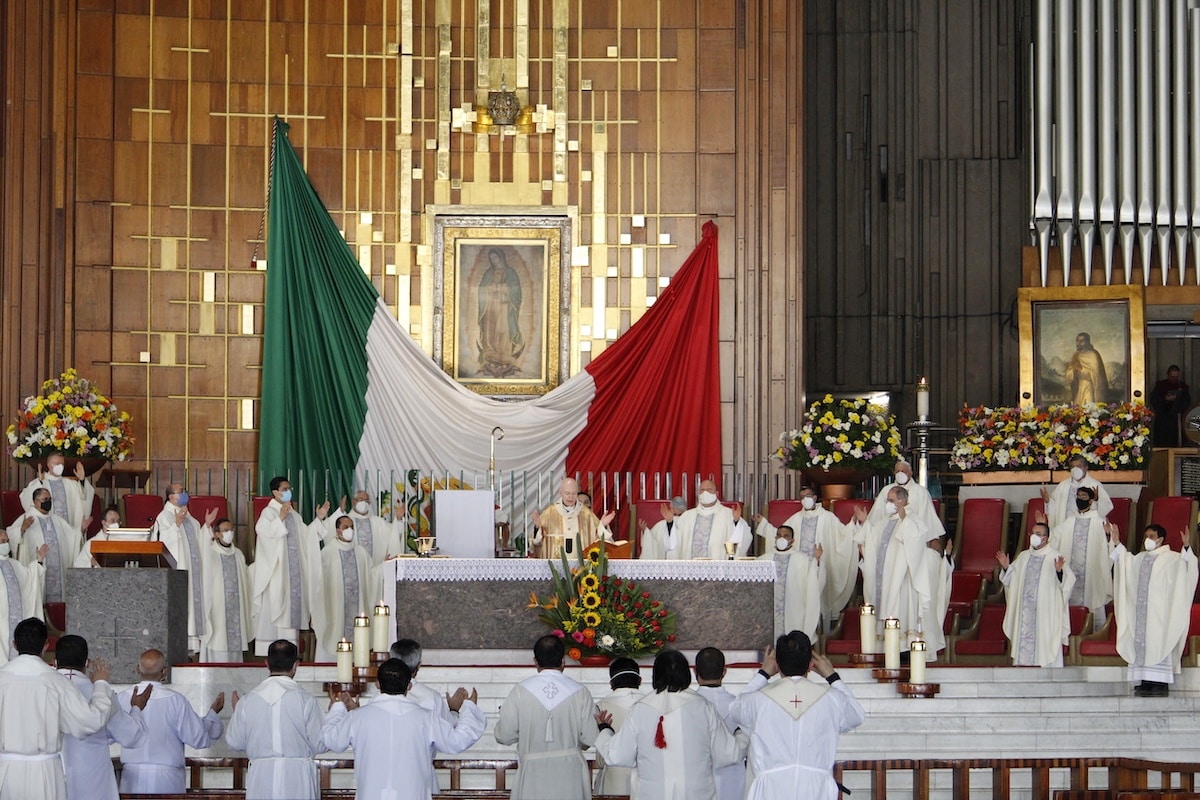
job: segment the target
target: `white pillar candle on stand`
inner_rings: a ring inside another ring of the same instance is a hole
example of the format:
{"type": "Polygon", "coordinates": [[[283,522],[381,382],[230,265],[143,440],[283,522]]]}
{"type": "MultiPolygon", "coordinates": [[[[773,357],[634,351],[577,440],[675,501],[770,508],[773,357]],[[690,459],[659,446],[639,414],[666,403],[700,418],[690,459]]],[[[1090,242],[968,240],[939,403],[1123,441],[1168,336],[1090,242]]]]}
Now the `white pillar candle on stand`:
{"type": "Polygon", "coordinates": [[[860,649],[863,654],[872,654],[877,652],[876,639],[876,614],[874,606],[865,603],[860,610],[860,649]]]}
{"type": "Polygon", "coordinates": [[[374,614],[371,624],[371,651],[376,652],[389,652],[391,642],[390,633],[391,624],[390,607],[381,602],[374,607],[374,614]]]}
{"type": "Polygon", "coordinates": [[[337,643],[336,650],[336,681],[339,683],[351,683],[353,680],[353,660],[352,643],[348,640],[344,638],[337,643]]]}
{"type": "Polygon", "coordinates": [[[927,647],[925,641],[917,639],[910,644],[910,673],[909,682],[915,684],[922,684],[926,682],[926,659],[927,647]]]}
{"type": "Polygon", "coordinates": [[[925,421],[929,418],[930,398],[930,386],[927,378],[923,376],[919,379],[917,386],[917,412],[918,420],[925,421]]]}
{"type": "Polygon", "coordinates": [[[360,614],[354,618],[353,633],[353,667],[370,667],[370,647],[371,643],[370,620],[365,614],[360,614]]]}
{"type": "Polygon", "coordinates": [[[884,620],[884,669],[894,670],[900,668],[900,621],[896,618],[890,617],[884,620]]]}

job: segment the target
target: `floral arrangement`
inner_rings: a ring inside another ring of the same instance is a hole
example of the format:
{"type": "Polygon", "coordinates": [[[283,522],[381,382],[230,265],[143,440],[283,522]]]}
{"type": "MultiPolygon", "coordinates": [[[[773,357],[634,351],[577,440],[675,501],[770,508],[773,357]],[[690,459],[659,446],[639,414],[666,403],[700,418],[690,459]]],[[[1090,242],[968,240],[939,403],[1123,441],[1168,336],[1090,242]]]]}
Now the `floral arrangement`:
{"type": "MultiPolygon", "coordinates": [[[[608,559],[601,542],[584,552],[577,567],[571,568],[564,553],[560,569],[551,564],[554,590],[544,601],[532,592],[528,608],[538,609],[540,620],[551,628],[554,635],[567,640],[567,655],[574,660],[593,655],[621,656],[637,658],[656,654],[675,639],[676,616],[636,582],[608,575],[608,559]]],[[[582,550],[577,539],[576,552],[582,550]]]]}
{"type": "Polygon", "coordinates": [[[122,412],[88,380],[80,378],[74,369],[68,369],[57,378],[45,381],[38,396],[26,397],[15,420],[7,429],[10,455],[17,461],[37,460],[54,453],[61,453],[66,456],[125,461],[132,455],[133,438],[130,434],[130,415],[122,412]]]}
{"type": "Polygon", "coordinates": [[[893,416],[883,406],[863,400],[835,400],[832,395],[827,394],[810,405],[800,428],[780,434],[781,445],[772,455],[790,469],[850,467],[861,467],[876,470],[890,470],[899,458],[900,435],[893,416]]]}
{"type": "Polygon", "coordinates": [[[1142,404],[1099,404],[1056,405],[1015,408],[964,407],[959,416],[960,436],[952,450],[950,464],[962,470],[1012,469],[1065,469],[1071,456],[1082,454],[1092,466],[1104,469],[1141,469],[1150,449],[1151,410],[1142,404]]]}

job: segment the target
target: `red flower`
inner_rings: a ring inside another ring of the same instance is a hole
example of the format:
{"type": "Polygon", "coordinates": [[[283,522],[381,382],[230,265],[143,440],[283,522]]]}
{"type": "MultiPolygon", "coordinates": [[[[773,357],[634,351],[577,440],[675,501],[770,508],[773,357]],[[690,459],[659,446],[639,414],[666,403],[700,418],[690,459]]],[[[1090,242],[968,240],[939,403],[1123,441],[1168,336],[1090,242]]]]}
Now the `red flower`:
{"type": "Polygon", "coordinates": [[[659,611],[658,616],[661,618],[665,618],[668,614],[667,610],[664,609],[659,611]]]}
{"type": "Polygon", "coordinates": [[[637,609],[641,609],[644,605],[639,601],[634,604],[634,608],[637,609]]]}
{"type": "Polygon", "coordinates": [[[643,599],[649,599],[650,595],[649,592],[643,591],[641,595],[643,599]]]}
{"type": "Polygon", "coordinates": [[[626,612],[626,614],[625,615],[627,619],[632,619],[634,616],[634,614],[631,610],[630,612],[626,612]]]}
{"type": "Polygon", "coordinates": [[[672,643],[676,640],[676,636],[673,634],[671,634],[667,636],[667,641],[672,643]]]}
{"type": "Polygon", "coordinates": [[[612,582],[613,582],[613,585],[618,586],[618,587],[622,585],[622,579],[618,578],[614,578],[612,582]]]}

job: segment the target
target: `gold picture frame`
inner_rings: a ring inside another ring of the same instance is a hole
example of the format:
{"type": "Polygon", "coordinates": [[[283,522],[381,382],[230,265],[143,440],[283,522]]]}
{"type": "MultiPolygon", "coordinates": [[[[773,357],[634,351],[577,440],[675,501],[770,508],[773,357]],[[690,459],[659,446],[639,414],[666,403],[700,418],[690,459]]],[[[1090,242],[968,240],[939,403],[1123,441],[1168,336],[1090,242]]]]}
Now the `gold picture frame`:
{"type": "Polygon", "coordinates": [[[563,369],[569,362],[563,347],[569,342],[568,315],[570,286],[571,218],[565,215],[534,213],[526,214],[440,214],[434,217],[435,359],[456,382],[480,394],[501,397],[537,396],[548,393],[566,379],[563,369]]]}
{"type": "Polygon", "coordinates": [[[1061,403],[1081,404],[1089,402],[1145,402],[1145,329],[1144,286],[1055,287],[1018,289],[1018,316],[1020,339],[1020,397],[1022,406],[1061,403]]]}

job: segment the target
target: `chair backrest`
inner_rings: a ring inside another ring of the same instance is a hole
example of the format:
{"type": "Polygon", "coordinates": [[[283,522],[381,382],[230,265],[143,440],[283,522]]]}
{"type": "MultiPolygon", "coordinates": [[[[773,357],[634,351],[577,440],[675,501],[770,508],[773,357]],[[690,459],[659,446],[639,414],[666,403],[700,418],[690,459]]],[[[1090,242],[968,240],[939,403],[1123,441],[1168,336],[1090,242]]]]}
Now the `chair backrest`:
{"type": "Polygon", "coordinates": [[[869,513],[874,501],[870,499],[860,499],[842,499],[836,500],[833,504],[832,511],[843,524],[849,524],[854,516],[856,509],[861,508],[869,513]]]}
{"type": "Polygon", "coordinates": [[[634,505],[635,527],[640,529],[643,522],[647,528],[652,527],[663,519],[662,506],[669,503],[669,499],[646,498],[634,505]]]}
{"type": "Polygon", "coordinates": [[[4,490],[0,492],[0,513],[3,519],[3,527],[6,528],[12,524],[25,512],[20,500],[20,492],[16,490],[4,490]]]}
{"type": "Polygon", "coordinates": [[[217,512],[216,519],[229,518],[229,504],[227,498],[220,496],[190,496],[188,508],[192,516],[203,524],[209,510],[215,508],[217,512]]]}
{"type": "Polygon", "coordinates": [[[255,526],[259,518],[265,509],[269,504],[273,498],[270,496],[256,496],[252,498],[252,514],[251,529],[255,526]]]}
{"type": "Polygon", "coordinates": [[[1070,634],[1078,636],[1083,634],[1089,617],[1090,611],[1086,606],[1069,606],[1069,614],[1070,634]]]}
{"type": "Polygon", "coordinates": [[[1193,603],[1190,610],[1190,616],[1188,636],[1193,636],[1200,635],[1200,603],[1193,603]]]}
{"type": "Polygon", "coordinates": [[[1045,515],[1046,510],[1044,499],[1039,496],[1028,499],[1025,504],[1022,516],[1021,527],[1015,553],[1019,553],[1028,547],[1029,534],[1037,520],[1038,514],[1045,515]]]}
{"type": "Polygon", "coordinates": [[[1007,502],[1003,499],[987,498],[970,498],[963,502],[960,509],[956,546],[954,554],[960,570],[990,575],[996,566],[995,553],[1004,547],[1008,518],[1007,502]]]}
{"type": "Polygon", "coordinates": [[[1003,629],[1003,624],[1006,608],[1005,604],[994,603],[984,605],[980,611],[979,640],[1002,640],[1006,639],[1003,629]]]}
{"type": "Polygon", "coordinates": [[[104,506],[98,494],[93,497],[92,507],[90,513],[91,521],[85,531],[85,538],[89,539],[97,534],[101,529],[104,506]]]}
{"type": "Polygon", "coordinates": [[[766,518],[771,525],[777,528],[793,515],[802,511],[803,507],[800,500],[792,499],[777,499],[769,502],[767,507],[766,518]]]}
{"type": "Polygon", "coordinates": [[[978,599],[983,585],[983,576],[977,573],[969,573],[956,570],[952,575],[952,580],[950,596],[950,602],[971,602],[978,599]]]}
{"type": "Polygon", "coordinates": [[[1181,549],[1180,531],[1185,528],[1194,530],[1197,514],[1197,503],[1193,498],[1177,496],[1156,497],[1150,504],[1149,522],[1162,525],[1167,533],[1167,541],[1171,548],[1177,552],[1181,549]]]}
{"type": "Polygon", "coordinates": [[[843,619],[840,640],[854,640],[856,641],[860,639],[860,607],[853,606],[846,609],[840,617],[843,619]]]}
{"type": "Polygon", "coordinates": [[[152,526],[166,503],[162,495],[129,493],[122,498],[124,513],[124,523],[127,527],[140,528],[146,528],[152,526]]]}
{"type": "Polygon", "coordinates": [[[1108,521],[1117,527],[1120,535],[1118,541],[1123,542],[1127,548],[1131,545],[1134,529],[1134,514],[1136,507],[1133,499],[1128,497],[1112,497],[1113,509],[1107,516],[1108,521]]]}

